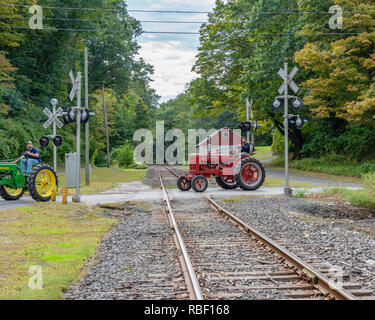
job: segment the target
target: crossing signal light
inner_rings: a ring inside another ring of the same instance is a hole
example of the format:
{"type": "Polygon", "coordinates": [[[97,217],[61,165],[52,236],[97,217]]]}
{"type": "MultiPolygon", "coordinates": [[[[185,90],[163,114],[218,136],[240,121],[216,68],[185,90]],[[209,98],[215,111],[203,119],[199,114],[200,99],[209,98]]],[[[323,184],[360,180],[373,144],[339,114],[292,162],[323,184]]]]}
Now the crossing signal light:
{"type": "Polygon", "coordinates": [[[70,123],[70,121],[68,117],[67,112],[63,112],[62,116],[63,118],[64,124],[66,125],[70,123]]]}
{"type": "Polygon", "coordinates": [[[53,144],[57,147],[60,147],[62,144],[63,140],[61,136],[55,136],[53,140],[53,144]]]}
{"type": "Polygon", "coordinates": [[[69,108],[64,112],[63,111],[62,115],[64,122],[66,125],[71,123],[75,121],[75,110],[73,108],[69,108]]]}
{"type": "Polygon", "coordinates": [[[297,98],[294,99],[291,104],[293,110],[297,112],[301,110],[304,106],[304,104],[303,100],[297,97],[297,98]]]}
{"type": "Polygon", "coordinates": [[[298,115],[296,116],[294,116],[293,119],[289,120],[289,124],[292,128],[293,126],[298,130],[302,130],[303,127],[306,122],[307,122],[302,116],[298,115]]]}
{"type": "Polygon", "coordinates": [[[296,120],[295,125],[296,129],[301,130],[302,130],[303,126],[304,126],[305,122],[308,122],[302,118],[304,117],[298,115],[296,120]]]}
{"type": "Polygon", "coordinates": [[[75,110],[72,108],[68,108],[67,111],[67,117],[69,121],[70,122],[74,122],[75,120],[75,110]]]}
{"type": "Polygon", "coordinates": [[[250,122],[244,122],[242,123],[241,123],[239,127],[242,131],[246,132],[250,132],[252,128],[252,126],[250,122]]]}
{"type": "Polygon", "coordinates": [[[95,114],[91,112],[90,111],[90,110],[86,108],[81,111],[81,123],[85,124],[91,119],[89,118],[95,115],[95,114]]]}
{"type": "Polygon", "coordinates": [[[47,147],[49,144],[49,138],[45,136],[43,136],[39,141],[41,146],[43,147],[47,147]]]}
{"type": "Polygon", "coordinates": [[[282,110],[282,108],[284,104],[283,100],[278,98],[276,98],[272,103],[272,108],[274,111],[278,111],[282,110]]]}

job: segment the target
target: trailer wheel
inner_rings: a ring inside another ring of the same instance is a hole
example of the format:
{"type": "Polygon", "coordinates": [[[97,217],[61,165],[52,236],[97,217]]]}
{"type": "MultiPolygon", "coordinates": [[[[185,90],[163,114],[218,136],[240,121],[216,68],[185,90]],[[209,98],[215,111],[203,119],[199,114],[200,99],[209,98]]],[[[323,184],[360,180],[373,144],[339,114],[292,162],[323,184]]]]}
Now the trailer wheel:
{"type": "Polygon", "coordinates": [[[191,188],[191,181],[187,179],[184,176],[180,176],[177,181],[177,185],[178,189],[185,192],[185,191],[189,191],[191,188]]]}
{"type": "Polygon", "coordinates": [[[208,182],[207,178],[202,175],[197,175],[199,176],[195,176],[192,181],[192,187],[195,192],[199,192],[200,193],[204,192],[207,188],[208,186],[208,182]]]}
{"type": "Polygon", "coordinates": [[[236,181],[241,189],[248,191],[251,190],[255,190],[259,188],[263,185],[265,178],[265,171],[263,166],[257,159],[251,158],[246,158],[242,160],[240,169],[238,171],[235,176],[236,181]]]}
{"type": "Polygon", "coordinates": [[[16,201],[20,199],[23,195],[25,191],[23,188],[13,189],[2,185],[1,187],[0,185],[0,195],[4,200],[9,201],[16,201]]]}
{"type": "Polygon", "coordinates": [[[46,202],[51,200],[53,186],[55,186],[57,190],[58,182],[57,176],[53,168],[46,164],[40,164],[35,166],[34,166],[28,178],[28,189],[32,198],[38,202],[46,202]]]}
{"type": "Polygon", "coordinates": [[[238,188],[238,184],[233,176],[226,176],[222,177],[216,177],[216,181],[218,185],[224,189],[229,189],[227,190],[234,189],[238,188]]]}

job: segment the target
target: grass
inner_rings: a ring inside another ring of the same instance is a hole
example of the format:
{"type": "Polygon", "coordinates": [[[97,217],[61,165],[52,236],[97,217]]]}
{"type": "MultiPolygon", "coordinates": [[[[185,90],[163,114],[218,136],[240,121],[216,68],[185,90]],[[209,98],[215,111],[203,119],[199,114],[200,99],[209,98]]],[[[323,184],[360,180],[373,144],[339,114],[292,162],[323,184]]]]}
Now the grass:
{"type": "MultiPolygon", "coordinates": [[[[81,172],[81,194],[96,194],[116,187],[118,183],[122,182],[137,181],[141,181],[145,180],[147,169],[131,169],[109,168],[96,168],[96,167],[92,169],[92,174],[90,180],[90,185],[88,186],[85,185],[85,173],[83,169],[81,172]]],[[[65,186],[65,173],[59,173],[59,188],[61,193],[61,188],[65,186]]],[[[70,189],[70,194],[73,194],[75,189],[70,189]]]]}
{"type": "MultiPolygon", "coordinates": [[[[315,172],[322,173],[339,176],[344,176],[348,177],[361,178],[365,174],[372,171],[375,171],[375,162],[359,162],[351,161],[343,157],[334,156],[329,156],[322,158],[318,159],[310,158],[306,158],[299,160],[292,160],[289,162],[290,168],[302,170],[308,172],[315,172]]],[[[284,167],[284,159],[278,158],[271,163],[272,166],[279,167],[284,167]]]]}
{"type": "MultiPolygon", "coordinates": [[[[281,187],[285,185],[285,180],[281,179],[271,178],[266,178],[263,186],[270,187],[281,187]]],[[[304,188],[310,188],[319,187],[317,186],[293,181],[289,181],[291,182],[289,183],[291,187],[304,188]]]]}
{"type": "Polygon", "coordinates": [[[253,157],[259,160],[265,160],[272,157],[273,156],[271,148],[271,146],[266,146],[264,147],[255,147],[255,155],[254,153],[253,157]]]}
{"type": "Polygon", "coordinates": [[[337,196],[342,199],[352,204],[353,205],[369,209],[375,210],[375,195],[367,189],[359,189],[355,190],[342,188],[331,188],[322,192],[321,194],[332,196],[337,196]]]}
{"type": "Polygon", "coordinates": [[[115,224],[116,220],[104,217],[95,209],[90,209],[82,204],[74,204],[64,205],[54,203],[36,204],[30,207],[0,211],[0,300],[15,299],[27,300],[31,299],[44,300],[59,299],[68,287],[82,276],[82,268],[89,257],[93,255],[104,234],[115,224]],[[31,266],[42,266],[43,288],[34,290],[29,288],[29,280],[32,275],[28,273],[31,266]]]}

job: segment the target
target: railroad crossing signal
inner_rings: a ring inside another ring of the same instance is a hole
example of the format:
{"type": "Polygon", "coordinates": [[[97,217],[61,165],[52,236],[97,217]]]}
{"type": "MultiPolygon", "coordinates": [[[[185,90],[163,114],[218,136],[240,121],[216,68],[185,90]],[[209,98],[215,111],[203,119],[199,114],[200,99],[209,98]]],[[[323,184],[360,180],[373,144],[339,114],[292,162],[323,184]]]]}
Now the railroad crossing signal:
{"type": "Polygon", "coordinates": [[[46,129],[52,124],[55,123],[60,129],[63,127],[63,123],[58,119],[58,116],[61,116],[63,113],[63,109],[59,108],[60,109],[57,109],[55,113],[51,112],[48,108],[44,108],[43,112],[50,118],[44,123],[43,127],[46,129]]]}
{"type": "Polygon", "coordinates": [[[70,79],[72,83],[72,88],[69,96],[71,101],[73,101],[75,97],[78,87],[80,84],[81,80],[78,75],[76,79],[74,76],[74,74],[72,70],[70,70],[69,75],[70,79]]]}
{"type": "MultiPolygon", "coordinates": [[[[288,76],[287,71],[280,69],[278,73],[280,76],[294,92],[295,93],[299,92],[299,88],[293,80],[294,76],[295,76],[299,69],[296,67],[294,67],[288,76]]],[[[285,84],[284,84],[282,85],[281,85],[278,91],[280,95],[285,94],[285,89],[286,91],[285,84]]]]}
{"type": "Polygon", "coordinates": [[[298,111],[302,109],[304,105],[302,100],[295,96],[289,95],[288,91],[289,87],[293,90],[296,95],[299,90],[299,88],[293,80],[298,71],[298,67],[294,67],[289,74],[288,67],[288,63],[284,63],[284,69],[280,69],[278,73],[281,78],[282,78],[284,83],[281,85],[278,91],[281,96],[277,97],[272,103],[272,109],[276,111],[282,110],[284,106],[284,125],[285,147],[285,180],[284,195],[288,196],[292,195],[292,191],[289,185],[289,140],[289,127],[294,126],[297,130],[301,130],[305,122],[305,120],[299,115],[290,115],[288,110],[289,106],[289,99],[293,99],[292,104],[293,110],[298,111]]]}

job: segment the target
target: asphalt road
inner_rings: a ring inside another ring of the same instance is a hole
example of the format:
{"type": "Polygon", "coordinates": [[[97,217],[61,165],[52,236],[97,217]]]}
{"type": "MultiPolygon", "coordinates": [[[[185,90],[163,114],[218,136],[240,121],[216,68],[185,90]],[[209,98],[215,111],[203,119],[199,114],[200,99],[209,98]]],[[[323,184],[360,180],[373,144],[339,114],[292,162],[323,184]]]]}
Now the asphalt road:
{"type": "Polygon", "coordinates": [[[35,201],[31,198],[29,197],[25,197],[20,200],[16,201],[6,201],[2,199],[0,199],[0,210],[12,209],[15,208],[28,206],[33,204],[34,202],[35,201]]]}
{"type": "MultiPolygon", "coordinates": [[[[363,188],[362,184],[353,183],[340,181],[341,180],[335,180],[326,178],[312,177],[307,175],[297,174],[289,171],[289,180],[292,181],[323,187],[334,187],[357,188],[363,188]]],[[[266,167],[266,177],[280,179],[284,179],[285,175],[285,171],[282,169],[278,169],[266,167]]]]}
{"type": "MultiPolygon", "coordinates": [[[[116,188],[108,192],[97,195],[92,195],[82,196],[82,201],[91,204],[105,203],[138,200],[142,201],[162,199],[162,194],[159,190],[155,190],[144,184],[136,181],[137,182],[122,183],[116,188]]],[[[290,173],[290,181],[299,182],[316,186],[321,188],[328,187],[362,188],[361,184],[350,183],[323,178],[318,178],[294,173],[290,173]]],[[[0,199],[0,210],[10,209],[32,205],[35,202],[29,197],[25,197],[18,201],[12,201],[8,202],[0,199]]],[[[224,197],[242,195],[246,193],[239,189],[235,190],[225,190],[215,187],[207,189],[206,194],[216,197],[224,197]]],[[[283,187],[263,187],[250,194],[260,196],[283,195],[283,187]]],[[[193,199],[200,196],[192,192],[183,193],[178,190],[172,190],[171,191],[173,198],[193,199]]],[[[266,176],[271,178],[284,179],[284,170],[271,168],[266,168],[266,176]]],[[[309,191],[317,191],[320,189],[313,189],[309,191]]],[[[60,196],[56,200],[61,201],[60,196]]]]}

